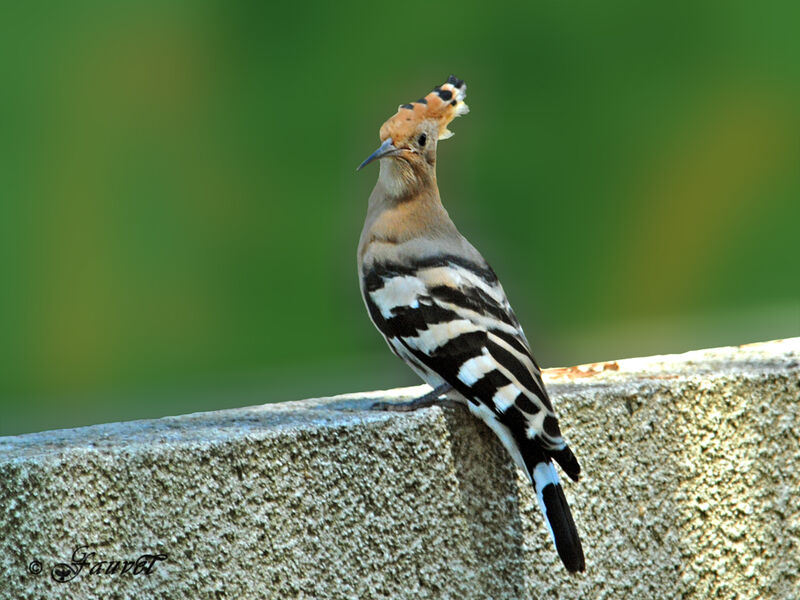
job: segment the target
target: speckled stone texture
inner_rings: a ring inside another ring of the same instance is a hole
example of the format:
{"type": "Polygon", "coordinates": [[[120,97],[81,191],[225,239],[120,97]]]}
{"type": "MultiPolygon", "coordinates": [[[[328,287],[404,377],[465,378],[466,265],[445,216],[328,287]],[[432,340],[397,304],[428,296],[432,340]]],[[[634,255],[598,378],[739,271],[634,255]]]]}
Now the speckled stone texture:
{"type": "Polygon", "coordinates": [[[377,399],[400,399],[426,391],[422,387],[0,438],[0,598],[390,598],[394,599],[457,598],[800,598],[800,338],[761,344],[550,370],[545,376],[567,435],[585,470],[581,482],[564,484],[587,552],[587,573],[570,577],[563,569],[546,534],[530,488],[487,429],[463,410],[431,408],[412,413],[385,413],[366,410],[377,399]],[[144,559],[123,574],[99,560],[134,561],[143,555],[166,555],[162,560],[144,559]],[[92,551],[80,573],[70,560],[76,547],[85,545],[75,560],[92,551]]]}

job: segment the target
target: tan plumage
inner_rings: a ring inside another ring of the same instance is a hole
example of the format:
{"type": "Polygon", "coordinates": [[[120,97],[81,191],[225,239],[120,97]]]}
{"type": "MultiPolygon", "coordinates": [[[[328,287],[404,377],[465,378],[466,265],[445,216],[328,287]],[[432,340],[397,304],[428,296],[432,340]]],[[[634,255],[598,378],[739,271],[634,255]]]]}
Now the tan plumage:
{"type": "Polygon", "coordinates": [[[529,475],[561,559],[569,571],[584,570],[584,559],[578,535],[551,459],[556,460],[570,477],[577,480],[580,466],[562,436],[552,405],[526,338],[496,276],[479,252],[459,233],[441,202],[435,174],[437,142],[452,135],[446,127],[454,117],[467,113],[464,82],[453,77],[416,103],[402,106],[381,128],[381,147],[360,166],[380,158],[379,179],[369,199],[367,215],[358,248],[358,265],[362,294],[372,320],[394,352],[437,391],[448,389],[497,434],[517,465],[529,475]]]}

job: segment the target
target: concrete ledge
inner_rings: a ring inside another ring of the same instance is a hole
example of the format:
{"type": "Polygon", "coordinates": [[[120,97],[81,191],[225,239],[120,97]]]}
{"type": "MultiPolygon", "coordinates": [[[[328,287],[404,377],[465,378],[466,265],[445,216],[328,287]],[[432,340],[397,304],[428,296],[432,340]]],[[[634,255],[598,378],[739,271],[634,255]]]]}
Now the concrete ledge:
{"type": "Polygon", "coordinates": [[[800,588],[800,338],[782,341],[548,371],[547,382],[571,443],[585,470],[581,482],[565,486],[587,553],[587,573],[568,577],[554,553],[528,486],[487,429],[461,410],[433,408],[404,415],[366,411],[375,399],[410,397],[422,387],[0,438],[0,598],[654,598],[798,598],[800,588]]]}

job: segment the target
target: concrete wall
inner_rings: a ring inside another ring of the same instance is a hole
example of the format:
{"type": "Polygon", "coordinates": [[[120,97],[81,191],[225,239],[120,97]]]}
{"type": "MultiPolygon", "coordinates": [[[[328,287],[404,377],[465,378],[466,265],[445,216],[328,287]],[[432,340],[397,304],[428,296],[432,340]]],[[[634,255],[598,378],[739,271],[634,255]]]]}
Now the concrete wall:
{"type": "Polygon", "coordinates": [[[422,387],[0,438],[0,598],[710,598],[799,598],[800,587],[800,338],[762,344],[548,371],[547,380],[568,437],[585,470],[581,482],[565,485],[587,553],[587,573],[568,577],[550,544],[530,489],[488,430],[462,410],[434,408],[405,414],[367,411],[374,399],[408,397],[422,387]]]}

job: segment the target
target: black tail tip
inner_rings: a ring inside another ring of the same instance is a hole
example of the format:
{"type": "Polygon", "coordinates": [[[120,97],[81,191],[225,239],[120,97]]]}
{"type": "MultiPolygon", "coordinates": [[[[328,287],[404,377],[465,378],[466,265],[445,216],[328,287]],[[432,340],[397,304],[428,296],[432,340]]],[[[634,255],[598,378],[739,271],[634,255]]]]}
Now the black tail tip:
{"type": "Polygon", "coordinates": [[[559,556],[568,572],[572,573],[585,572],[585,559],[582,550],[579,545],[576,552],[562,553],[559,548],[559,556]]]}
{"type": "Polygon", "coordinates": [[[544,486],[542,490],[542,497],[545,508],[545,516],[551,528],[557,552],[565,567],[570,573],[583,572],[585,568],[585,559],[580,538],[561,486],[552,484],[544,486]]]}

